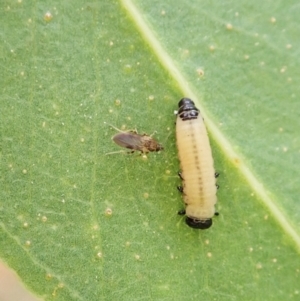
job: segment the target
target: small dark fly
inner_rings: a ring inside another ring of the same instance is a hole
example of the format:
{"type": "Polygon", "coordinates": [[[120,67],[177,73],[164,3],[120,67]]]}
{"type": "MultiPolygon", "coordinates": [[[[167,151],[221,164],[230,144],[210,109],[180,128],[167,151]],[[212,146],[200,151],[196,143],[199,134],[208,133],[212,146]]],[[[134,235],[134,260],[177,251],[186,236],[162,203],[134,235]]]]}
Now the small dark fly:
{"type": "MultiPolygon", "coordinates": [[[[150,152],[158,151],[163,150],[163,146],[157,142],[153,137],[152,139],[153,133],[152,135],[142,134],[138,134],[136,130],[134,131],[123,131],[117,128],[110,124],[109,124],[112,128],[116,129],[119,133],[114,136],[113,136],[112,140],[118,145],[125,148],[132,150],[132,152],[139,151],[144,154],[150,152]]],[[[104,122],[107,124],[109,123],[104,122]]],[[[111,154],[113,153],[108,153],[111,154]]]]}

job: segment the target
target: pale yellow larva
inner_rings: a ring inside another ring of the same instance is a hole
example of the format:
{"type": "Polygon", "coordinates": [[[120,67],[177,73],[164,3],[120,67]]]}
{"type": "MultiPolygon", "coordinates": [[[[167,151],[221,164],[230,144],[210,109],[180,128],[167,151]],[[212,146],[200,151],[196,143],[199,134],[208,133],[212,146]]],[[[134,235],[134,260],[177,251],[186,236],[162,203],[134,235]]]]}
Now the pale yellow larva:
{"type": "Polygon", "coordinates": [[[180,177],[182,178],[183,184],[182,189],[184,201],[186,205],[185,212],[186,216],[186,222],[190,227],[200,229],[208,229],[212,224],[212,218],[215,213],[215,205],[217,201],[216,192],[217,189],[216,184],[214,167],[211,149],[206,129],[201,115],[199,111],[195,106],[193,101],[187,98],[182,98],[178,104],[179,108],[177,116],[176,127],[176,134],[178,151],[181,169],[180,177]]]}

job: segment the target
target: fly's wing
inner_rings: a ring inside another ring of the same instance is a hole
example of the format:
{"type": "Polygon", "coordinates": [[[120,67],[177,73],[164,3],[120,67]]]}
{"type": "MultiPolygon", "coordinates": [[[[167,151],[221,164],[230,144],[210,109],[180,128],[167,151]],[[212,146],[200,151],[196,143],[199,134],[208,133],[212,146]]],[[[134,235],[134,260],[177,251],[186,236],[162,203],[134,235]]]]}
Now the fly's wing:
{"type": "Polygon", "coordinates": [[[139,135],[135,133],[130,132],[126,132],[124,133],[120,133],[116,134],[113,138],[113,141],[120,146],[123,147],[130,149],[137,150],[142,150],[143,147],[142,142],[142,136],[139,135]]]}

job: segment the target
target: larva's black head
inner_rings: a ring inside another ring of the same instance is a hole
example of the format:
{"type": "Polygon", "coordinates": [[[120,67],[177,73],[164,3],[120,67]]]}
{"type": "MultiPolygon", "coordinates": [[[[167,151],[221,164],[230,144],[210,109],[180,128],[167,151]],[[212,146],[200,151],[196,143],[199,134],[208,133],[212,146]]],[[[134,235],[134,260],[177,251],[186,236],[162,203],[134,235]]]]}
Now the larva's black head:
{"type": "Polygon", "coordinates": [[[199,112],[199,111],[195,106],[194,102],[191,99],[187,98],[183,98],[179,101],[178,105],[179,107],[178,114],[179,116],[183,121],[193,119],[197,119],[199,112]]]}
{"type": "Polygon", "coordinates": [[[186,217],[186,224],[192,228],[197,229],[203,229],[201,230],[208,229],[212,224],[212,220],[211,218],[207,219],[200,220],[198,219],[194,219],[190,217],[186,217]]]}
{"type": "Polygon", "coordinates": [[[179,101],[178,106],[179,108],[183,106],[184,104],[184,106],[191,105],[195,106],[194,102],[190,99],[188,98],[183,98],[179,101]]]}

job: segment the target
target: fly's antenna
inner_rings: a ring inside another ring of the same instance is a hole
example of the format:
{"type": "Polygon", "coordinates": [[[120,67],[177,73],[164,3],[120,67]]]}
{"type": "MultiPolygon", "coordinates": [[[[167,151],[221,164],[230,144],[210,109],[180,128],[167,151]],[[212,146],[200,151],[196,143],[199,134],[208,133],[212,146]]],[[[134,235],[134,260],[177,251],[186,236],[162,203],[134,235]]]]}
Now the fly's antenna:
{"type": "Polygon", "coordinates": [[[105,124],[112,127],[113,128],[117,131],[121,133],[125,133],[125,132],[119,129],[111,124],[104,121],[104,125],[105,124]]]}
{"type": "Polygon", "coordinates": [[[131,130],[122,130],[116,127],[109,123],[104,121],[104,125],[105,124],[112,127],[112,128],[121,133],[125,133],[132,132],[138,134],[137,129],[131,130]]]}

